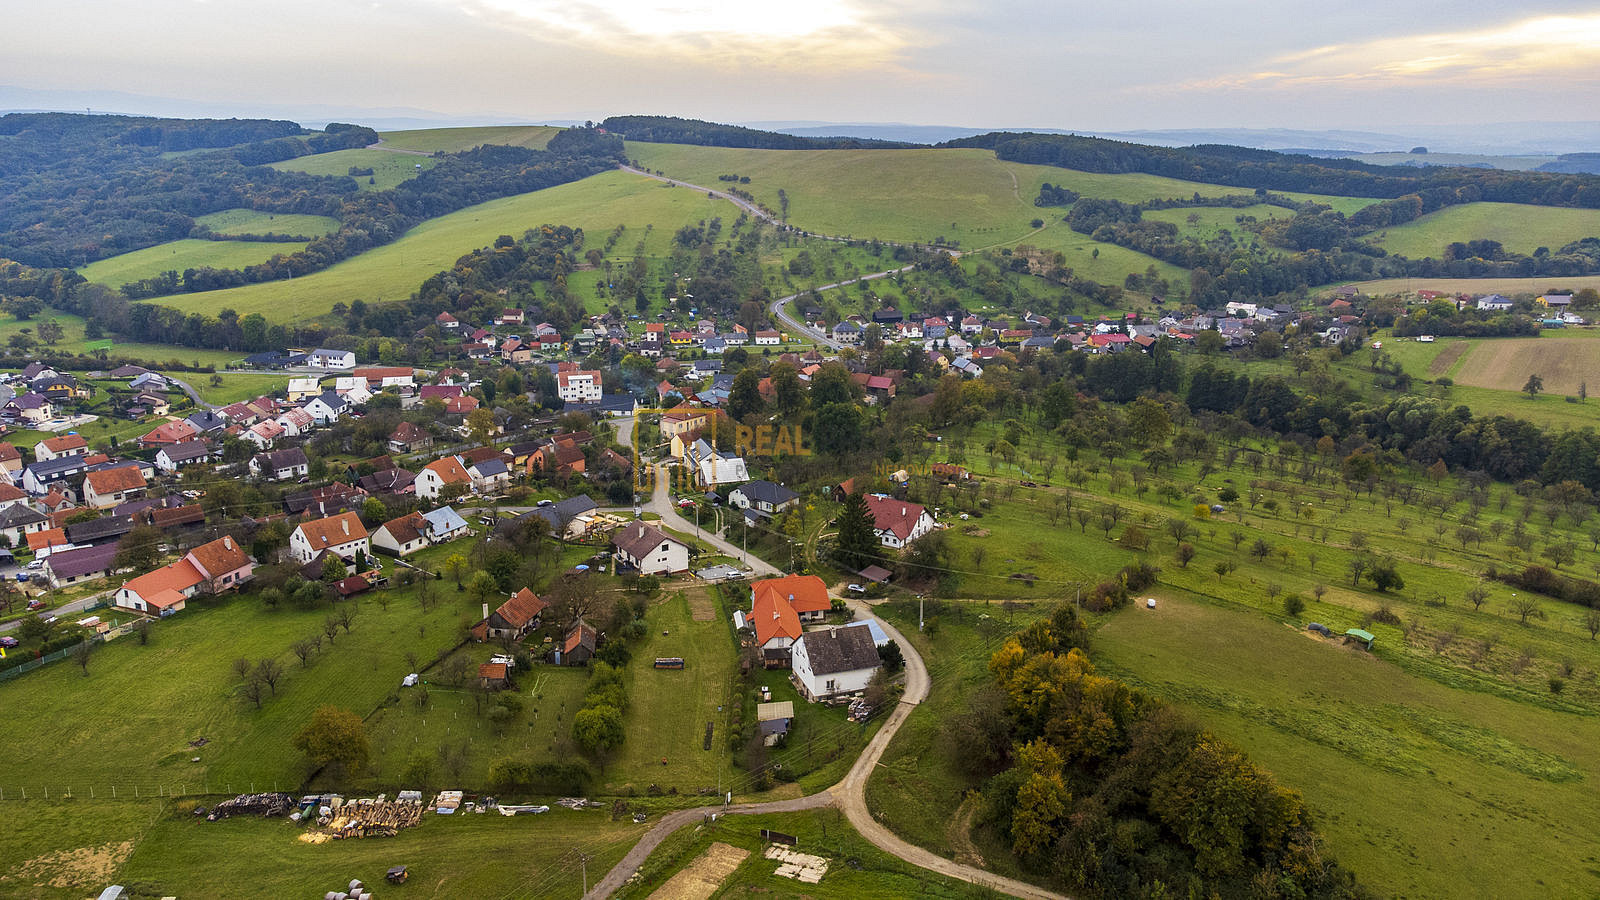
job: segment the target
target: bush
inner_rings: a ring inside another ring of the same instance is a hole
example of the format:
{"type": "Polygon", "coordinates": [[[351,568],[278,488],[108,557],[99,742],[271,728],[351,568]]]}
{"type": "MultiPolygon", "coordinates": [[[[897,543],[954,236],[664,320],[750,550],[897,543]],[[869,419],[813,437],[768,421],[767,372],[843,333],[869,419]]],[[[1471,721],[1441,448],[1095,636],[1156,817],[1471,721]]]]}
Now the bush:
{"type": "Polygon", "coordinates": [[[1300,594],[1289,594],[1284,599],[1283,604],[1283,608],[1286,615],[1292,618],[1297,617],[1302,613],[1305,607],[1305,600],[1300,594]]]}

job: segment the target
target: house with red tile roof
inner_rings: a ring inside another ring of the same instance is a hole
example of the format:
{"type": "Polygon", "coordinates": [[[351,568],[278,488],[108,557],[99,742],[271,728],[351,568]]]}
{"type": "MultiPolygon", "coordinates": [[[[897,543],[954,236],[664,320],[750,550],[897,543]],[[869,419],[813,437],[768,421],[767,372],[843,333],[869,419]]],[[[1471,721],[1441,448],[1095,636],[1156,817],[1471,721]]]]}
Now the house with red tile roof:
{"type": "Polygon", "coordinates": [[[139,438],[138,442],[141,448],[146,449],[171,445],[194,439],[198,433],[194,427],[185,420],[166,422],[139,438]]]}
{"type": "Polygon", "coordinates": [[[145,480],[138,466],[121,466],[89,472],[86,476],[83,487],[85,504],[95,509],[112,507],[142,495],[146,487],[145,480]]]}
{"type": "Polygon", "coordinates": [[[371,551],[368,531],[354,512],[347,512],[337,515],[301,523],[290,535],[290,552],[303,565],[325,550],[350,560],[358,551],[369,556],[371,551]]]}
{"type": "Polygon", "coordinates": [[[884,547],[899,549],[933,530],[934,520],[931,514],[921,505],[883,495],[868,495],[866,499],[869,513],[873,516],[875,529],[884,547]]]}
{"type": "Polygon", "coordinates": [[[455,456],[448,456],[430,463],[419,472],[414,483],[414,491],[418,497],[431,500],[439,498],[447,486],[461,484],[470,489],[471,478],[465,467],[455,456]]]}

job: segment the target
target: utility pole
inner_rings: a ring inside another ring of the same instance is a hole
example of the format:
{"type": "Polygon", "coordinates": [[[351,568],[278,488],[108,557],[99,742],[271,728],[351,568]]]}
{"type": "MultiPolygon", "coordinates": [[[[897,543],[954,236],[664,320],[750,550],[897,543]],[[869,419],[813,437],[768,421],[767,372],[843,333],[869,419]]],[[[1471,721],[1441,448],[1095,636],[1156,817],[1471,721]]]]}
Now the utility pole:
{"type": "Polygon", "coordinates": [[[919,632],[923,631],[924,623],[924,599],[922,594],[918,594],[919,606],[919,632]]]}
{"type": "Polygon", "coordinates": [[[583,892],[582,896],[587,896],[587,885],[586,864],[589,858],[588,854],[580,852],[579,856],[582,869],[583,892]]]}

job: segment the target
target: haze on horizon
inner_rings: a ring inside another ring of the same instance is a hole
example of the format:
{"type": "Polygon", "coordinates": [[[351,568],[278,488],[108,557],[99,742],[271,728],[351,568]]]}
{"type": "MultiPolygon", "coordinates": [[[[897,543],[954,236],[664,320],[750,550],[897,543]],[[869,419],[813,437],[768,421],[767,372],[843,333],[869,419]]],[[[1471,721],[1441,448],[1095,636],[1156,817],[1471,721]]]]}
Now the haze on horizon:
{"type": "Polygon", "coordinates": [[[151,0],[137,5],[69,0],[45,5],[8,0],[8,33],[22,36],[0,60],[0,84],[42,91],[115,91],[257,108],[401,109],[536,121],[641,113],[740,121],[801,119],[1119,130],[1193,127],[1402,129],[1412,125],[1592,119],[1600,85],[1600,13],[1591,4],[1550,0],[1518,4],[1408,0],[1262,4],[1232,0],[1203,4],[1157,0],[1112,4],[1031,0],[773,0],[369,0],[151,0]]]}

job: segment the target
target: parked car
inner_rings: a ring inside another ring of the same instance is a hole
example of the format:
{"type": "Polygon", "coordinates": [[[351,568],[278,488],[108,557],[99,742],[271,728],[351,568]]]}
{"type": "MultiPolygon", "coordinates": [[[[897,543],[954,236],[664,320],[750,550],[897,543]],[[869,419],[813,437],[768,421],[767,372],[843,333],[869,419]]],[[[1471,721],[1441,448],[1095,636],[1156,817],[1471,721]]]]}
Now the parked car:
{"type": "Polygon", "coordinates": [[[36,599],[29,600],[27,604],[27,609],[31,611],[41,609],[45,606],[44,600],[35,598],[36,599]]]}
{"type": "Polygon", "coordinates": [[[9,635],[0,636],[0,647],[9,648],[7,649],[18,647],[21,642],[16,638],[9,635]]]}
{"type": "Polygon", "coordinates": [[[864,595],[866,592],[866,588],[862,585],[853,583],[847,585],[847,592],[854,594],[859,594],[864,595]]]}
{"type": "Polygon", "coordinates": [[[27,564],[26,568],[29,570],[37,570],[43,568],[44,564],[44,560],[40,559],[34,559],[27,564]]]}

